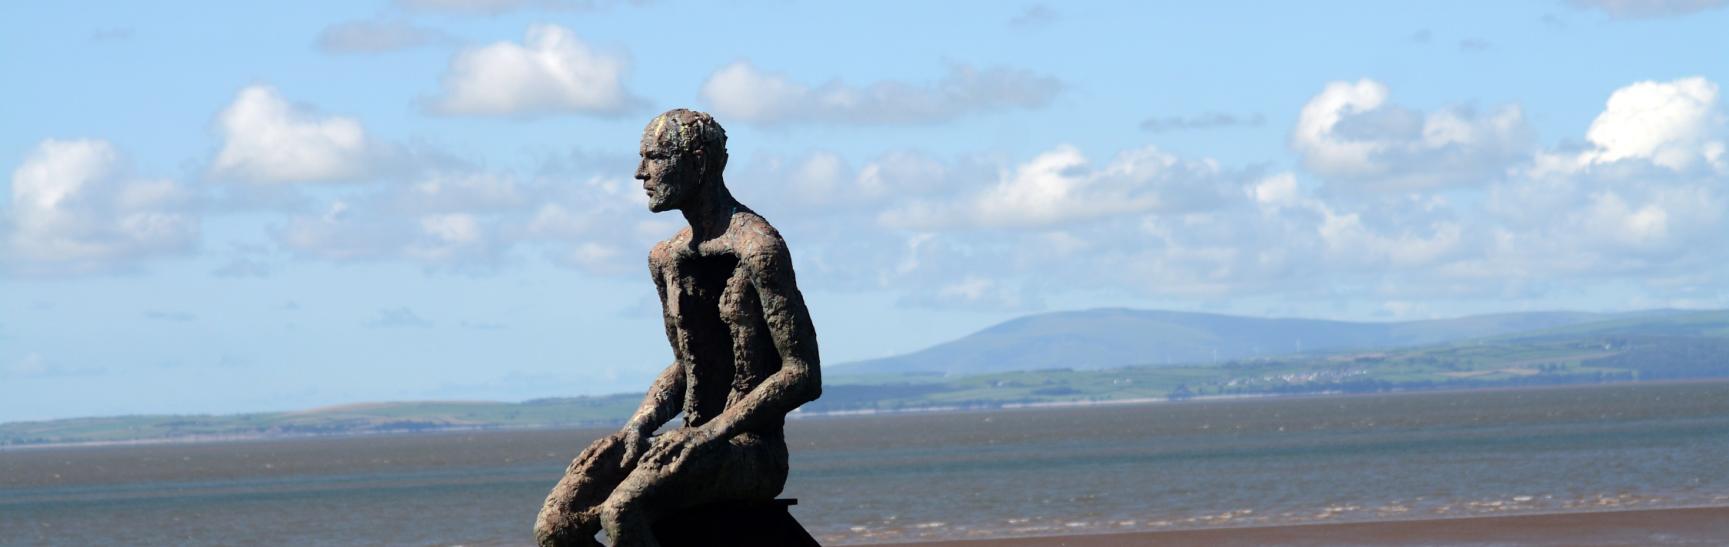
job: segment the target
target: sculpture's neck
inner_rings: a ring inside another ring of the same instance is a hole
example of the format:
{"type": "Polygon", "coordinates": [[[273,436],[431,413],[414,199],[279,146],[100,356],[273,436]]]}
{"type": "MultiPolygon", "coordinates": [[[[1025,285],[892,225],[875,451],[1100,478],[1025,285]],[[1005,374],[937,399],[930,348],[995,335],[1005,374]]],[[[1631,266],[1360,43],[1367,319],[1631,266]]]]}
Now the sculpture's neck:
{"type": "Polygon", "coordinates": [[[720,178],[716,176],[715,180],[705,181],[693,202],[681,210],[691,228],[694,241],[706,241],[724,234],[734,213],[741,208],[739,202],[732,196],[720,178]]]}

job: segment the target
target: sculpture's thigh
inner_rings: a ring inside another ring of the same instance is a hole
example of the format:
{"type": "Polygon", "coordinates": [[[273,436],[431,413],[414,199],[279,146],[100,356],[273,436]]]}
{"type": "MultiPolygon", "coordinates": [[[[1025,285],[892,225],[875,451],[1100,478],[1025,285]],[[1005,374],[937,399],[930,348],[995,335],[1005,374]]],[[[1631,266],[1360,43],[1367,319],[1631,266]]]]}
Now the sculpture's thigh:
{"type": "Polygon", "coordinates": [[[731,439],[722,449],[699,454],[689,459],[664,467],[638,467],[614,491],[605,504],[624,511],[640,511],[651,520],[664,513],[716,501],[743,499],[772,499],[781,492],[787,477],[787,449],[783,439],[747,433],[731,439]]]}

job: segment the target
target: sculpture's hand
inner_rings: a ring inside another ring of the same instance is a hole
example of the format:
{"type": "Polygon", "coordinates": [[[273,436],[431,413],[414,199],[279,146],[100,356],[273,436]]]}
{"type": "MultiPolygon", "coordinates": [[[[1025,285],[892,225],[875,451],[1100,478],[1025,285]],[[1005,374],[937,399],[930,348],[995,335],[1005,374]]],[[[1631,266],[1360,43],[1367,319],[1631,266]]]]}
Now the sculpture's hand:
{"type": "Polygon", "coordinates": [[[574,466],[579,462],[588,461],[614,451],[621,439],[620,435],[615,434],[602,437],[593,442],[584,449],[572,464],[574,466]]]}
{"type": "Polygon", "coordinates": [[[638,457],[644,454],[650,447],[650,432],[646,432],[634,427],[627,426],[624,430],[615,435],[620,443],[624,445],[624,450],[622,461],[626,466],[632,465],[638,457]]]}
{"type": "Polygon", "coordinates": [[[670,431],[654,439],[652,445],[642,457],[640,464],[659,466],[670,466],[688,459],[696,453],[716,448],[723,440],[718,438],[711,430],[701,427],[694,428],[682,428],[670,431]]]}

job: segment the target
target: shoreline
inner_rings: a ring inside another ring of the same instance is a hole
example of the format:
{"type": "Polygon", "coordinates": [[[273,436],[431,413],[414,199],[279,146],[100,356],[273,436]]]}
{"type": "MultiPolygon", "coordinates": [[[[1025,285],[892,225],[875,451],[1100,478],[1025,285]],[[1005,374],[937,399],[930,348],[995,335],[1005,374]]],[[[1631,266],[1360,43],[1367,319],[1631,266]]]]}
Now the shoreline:
{"type": "Polygon", "coordinates": [[[1543,513],[1402,520],[1319,523],[1022,537],[965,539],[892,543],[860,544],[878,547],[1033,547],[1037,546],[1092,547],[1155,545],[1290,546],[1380,545],[1424,546],[1465,544],[1476,545],[1623,546],[1672,545],[1724,545],[1729,538],[1729,506],[1694,506],[1667,508],[1543,513]]]}
{"type": "MultiPolygon", "coordinates": [[[[1285,394],[1264,393],[1198,396],[1178,401],[1161,398],[1138,398],[1012,403],[988,406],[939,406],[806,412],[796,411],[787,415],[788,420],[816,420],[838,418],[927,414],[1079,408],[1105,406],[1127,406],[1220,403],[1296,399],[1348,398],[1488,392],[1587,389],[1692,384],[1729,383],[1729,378],[1606,382],[1601,383],[1487,387],[1463,389],[1398,390],[1366,393],[1320,392],[1285,394]]],[[[0,444],[0,453],[15,451],[179,444],[198,444],[287,441],[291,440],[460,433],[466,432],[564,430],[611,428],[623,423],[621,419],[614,422],[547,425],[459,425],[411,430],[359,430],[348,432],[271,434],[226,434],[68,442],[0,444]]]]}

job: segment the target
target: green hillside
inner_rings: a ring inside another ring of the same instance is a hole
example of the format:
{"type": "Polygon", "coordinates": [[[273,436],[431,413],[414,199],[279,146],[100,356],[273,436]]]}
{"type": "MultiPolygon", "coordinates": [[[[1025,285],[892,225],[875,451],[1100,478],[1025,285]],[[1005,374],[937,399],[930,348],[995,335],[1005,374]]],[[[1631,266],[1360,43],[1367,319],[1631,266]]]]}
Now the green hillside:
{"type": "MultiPolygon", "coordinates": [[[[1491,388],[1611,382],[1729,378],[1729,311],[1651,313],[1586,323],[1548,324],[1531,331],[1397,349],[1314,352],[1282,356],[1230,359],[1218,363],[1167,365],[1161,363],[1094,369],[1054,368],[951,376],[925,372],[827,375],[823,398],[803,408],[805,413],[909,410],[925,408],[993,408],[1002,406],[1148,400],[1181,400],[1198,397],[1380,392],[1387,391],[1491,388]]],[[[623,423],[641,398],[640,393],[608,396],[544,399],[521,402],[414,402],[361,404],[304,411],[216,416],[130,416],[0,424],[0,447],[37,444],[161,440],[182,440],[408,432],[472,428],[566,427],[623,423]]]]}
{"type": "Polygon", "coordinates": [[[292,412],[256,413],[233,415],[153,415],[70,419],[0,424],[0,446],[54,443],[78,443],[141,440],[186,440],[343,434],[392,433],[473,428],[568,427],[619,423],[636,408],[640,395],[619,395],[596,397],[542,399],[515,403],[493,402],[404,402],[359,404],[292,412]]]}
{"type": "Polygon", "coordinates": [[[1345,352],[1234,360],[1216,364],[1130,366],[1097,370],[1054,369],[997,373],[950,378],[933,375],[877,376],[834,380],[823,398],[810,407],[821,410],[889,410],[929,406],[985,407],[1002,405],[1200,397],[1485,388],[1630,381],[1729,378],[1729,311],[1685,312],[1540,330],[1535,332],[1396,350],[1345,352]],[[853,396],[853,390],[866,391],[867,396],[853,396]]]}
{"type": "Polygon", "coordinates": [[[1167,365],[1206,363],[1304,353],[1404,348],[1547,329],[1610,320],[1637,320],[1674,313],[1660,310],[1619,314],[1596,314],[1576,312],[1531,312],[1482,315],[1451,319],[1395,322],[1354,322],[1285,318],[1260,318],[1158,310],[1098,309],[1038,314],[1010,320],[956,340],[904,355],[837,365],[830,369],[841,374],[893,374],[930,371],[952,376],[1055,368],[1100,369],[1140,365],[1167,365]]]}

